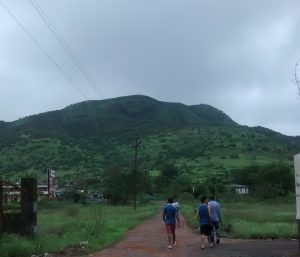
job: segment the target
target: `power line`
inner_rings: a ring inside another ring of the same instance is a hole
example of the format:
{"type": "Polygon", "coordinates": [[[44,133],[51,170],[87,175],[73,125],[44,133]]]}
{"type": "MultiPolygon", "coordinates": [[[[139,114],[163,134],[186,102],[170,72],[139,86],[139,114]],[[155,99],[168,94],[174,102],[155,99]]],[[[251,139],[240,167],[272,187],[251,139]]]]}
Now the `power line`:
{"type": "Polygon", "coordinates": [[[22,29],[27,35],[35,44],[48,58],[52,63],[64,76],[74,87],[78,90],[85,100],[89,100],[88,99],[84,93],[74,82],[62,69],[57,63],[47,52],[37,41],[31,34],[22,24],[13,14],[7,7],[8,6],[4,5],[0,0],[0,4],[14,20],[22,29]]]}
{"type": "Polygon", "coordinates": [[[51,21],[45,12],[37,2],[36,0],[30,0],[32,5],[38,13],[60,44],[65,50],[66,52],[72,60],[73,62],[77,67],[81,73],[83,75],[90,85],[95,91],[99,97],[100,98],[101,98],[100,94],[97,88],[94,84],[93,82],[86,71],[83,66],[70,47],[63,37],[56,28],[54,24],[51,21]]]}

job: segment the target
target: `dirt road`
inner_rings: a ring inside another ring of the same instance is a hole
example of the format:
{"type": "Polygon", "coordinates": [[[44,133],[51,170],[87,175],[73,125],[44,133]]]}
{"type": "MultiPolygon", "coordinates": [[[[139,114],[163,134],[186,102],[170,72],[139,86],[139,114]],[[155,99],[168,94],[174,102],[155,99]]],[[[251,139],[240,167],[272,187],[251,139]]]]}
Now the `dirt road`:
{"type": "Polygon", "coordinates": [[[181,218],[182,224],[181,228],[177,229],[177,245],[172,249],[167,249],[167,238],[164,225],[161,218],[161,214],[157,216],[127,233],[126,238],[122,241],[108,248],[96,253],[91,254],[90,257],[175,257],[194,257],[198,256],[209,257],[281,257],[300,256],[296,254],[298,250],[298,242],[294,240],[250,240],[228,239],[221,239],[221,243],[212,248],[200,249],[200,237],[198,233],[189,229],[182,217],[181,218]]]}

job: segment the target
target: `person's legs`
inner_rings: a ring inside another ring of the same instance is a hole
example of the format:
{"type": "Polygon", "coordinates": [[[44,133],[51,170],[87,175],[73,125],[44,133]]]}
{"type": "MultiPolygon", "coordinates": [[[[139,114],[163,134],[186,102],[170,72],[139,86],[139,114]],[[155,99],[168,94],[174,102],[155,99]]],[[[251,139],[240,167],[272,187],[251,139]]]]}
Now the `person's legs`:
{"type": "Polygon", "coordinates": [[[172,233],[168,233],[168,244],[169,242],[168,247],[168,248],[172,248],[172,233]]]}
{"type": "Polygon", "coordinates": [[[174,224],[171,225],[172,239],[172,243],[174,247],[176,244],[176,235],[175,231],[176,229],[176,225],[174,224]]]}
{"type": "Polygon", "coordinates": [[[202,233],[200,238],[201,240],[201,249],[205,249],[205,242],[206,236],[203,234],[202,233]]]}
{"type": "Polygon", "coordinates": [[[200,235],[201,249],[203,250],[205,247],[205,239],[204,230],[204,226],[200,224],[200,235]]]}
{"type": "Polygon", "coordinates": [[[212,231],[212,226],[210,224],[206,224],[205,227],[205,235],[207,236],[208,244],[211,248],[213,246],[213,242],[211,241],[212,231]]]}
{"type": "Polygon", "coordinates": [[[215,222],[214,227],[215,227],[216,239],[216,243],[219,244],[220,242],[220,229],[219,222],[215,222]]]}
{"type": "Polygon", "coordinates": [[[219,227],[219,222],[212,222],[211,231],[211,242],[214,243],[214,234],[216,234],[216,243],[218,243],[220,238],[219,227]]]}
{"type": "Polygon", "coordinates": [[[172,247],[172,233],[171,226],[170,224],[166,224],[167,235],[168,239],[168,248],[171,249],[172,247]]]}
{"type": "Polygon", "coordinates": [[[205,245],[210,245],[210,225],[206,224],[200,226],[201,236],[201,248],[202,250],[205,249],[205,245]]]}
{"type": "Polygon", "coordinates": [[[214,242],[214,236],[215,222],[212,222],[211,229],[211,233],[210,240],[213,244],[214,242]]]}
{"type": "Polygon", "coordinates": [[[175,231],[172,235],[173,242],[172,240],[173,243],[173,246],[177,245],[176,244],[176,238],[175,231]]]}

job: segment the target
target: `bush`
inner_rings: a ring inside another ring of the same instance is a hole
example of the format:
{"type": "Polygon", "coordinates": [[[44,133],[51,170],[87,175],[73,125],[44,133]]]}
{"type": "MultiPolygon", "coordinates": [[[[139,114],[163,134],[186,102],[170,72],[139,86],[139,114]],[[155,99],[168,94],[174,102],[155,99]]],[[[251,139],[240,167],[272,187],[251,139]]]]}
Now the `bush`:
{"type": "Polygon", "coordinates": [[[189,202],[194,200],[194,195],[192,193],[184,192],[178,196],[178,199],[181,201],[187,201],[189,202]]]}
{"type": "Polygon", "coordinates": [[[290,192],[294,190],[294,178],[291,167],[289,165],[282,163],[273,163],[268,165],[258,166],[252,166],[239,171],[233,173],[233,182],[238,184],[242,184],[249,185],[251,193],[256,196],[260,198],[271,198],[281,196],[287,196],[290,192]]]}

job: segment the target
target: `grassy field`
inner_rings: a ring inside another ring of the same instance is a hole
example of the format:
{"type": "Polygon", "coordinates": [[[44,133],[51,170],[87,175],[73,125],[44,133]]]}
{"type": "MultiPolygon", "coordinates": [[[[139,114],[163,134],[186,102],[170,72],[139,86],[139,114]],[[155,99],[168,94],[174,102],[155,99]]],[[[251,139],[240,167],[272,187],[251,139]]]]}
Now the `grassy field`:
{"type": "Polygon", "coordinates": [[[34,240],[22,238],[16,235],[5,235],[0,240],[0,249],[1,257],[27,257],[35,254],[39,254],[47,252],[54,252],[73,245],[86,245],[87,252],[100,249],[117,241],[123,238],[126,231],[134,227],[148,218],[154,215],[159,211],[157,205],[147,205],[139,206],[135,212],[132,206],[114,206],[98,204],[89,204],[83,205],[60,202],[47,203],[47,208],[38,211],[38,234],[34,240]]]}
{"type": "MultiPolygon", "coordinates": [[[[220,202],[221,206],[222,217],[221,232],[222,236],[237,238],[297,238],[297,225],[295,222],[296,209],[294,199],[287,199],[264,201],[253,199],[244,199],[236,199],[236,201],[226,201],[224,200],[220,202]],[[232,229],[229,229],[230,225],[232,229]]],[[[198,204],[199,203],[195,202],[192,204],[184,204],[181,208],[184,214],[192,228],[198,228],[198,222],[196,218],[195,211],[198,204]]]]}
{"type": "MultiPolygon", "coordinates": [[[[0,238],[0,249],[1,257],[26,257],[47,252],[55,252],[70,246],[86,245],[86,251],[91,252],[102,248],[122,239],[126,231],[154,215],[158,212],[158,206],[150,204],[139,206],[135,212],[132,206],[114,206],[103,204],[87,204],[83,205],[61,202],[44,203],[44,206],[39,208],[38,217],[38,233],[35,239],[28,239],[22,238],[16,235],[6,235],[0,238]]],[[[251,198],[241,198],[228,201],[221,200],[222,214],[222,219],[221,232],[222,236],[237,238],[295,238],[297,234],[297,227],[295,223],[295,204],[293,200],[286,199],[267,201],[261,201],[251,198]],[[230,223],[232,227],[232,231],[226,231],[230,223]]],[[[197,202],[181,203],[181,211],[187,219],[192,228],[197,229],[198,223],[195,214],[195,210],[198,204],[197,202]]]]}

